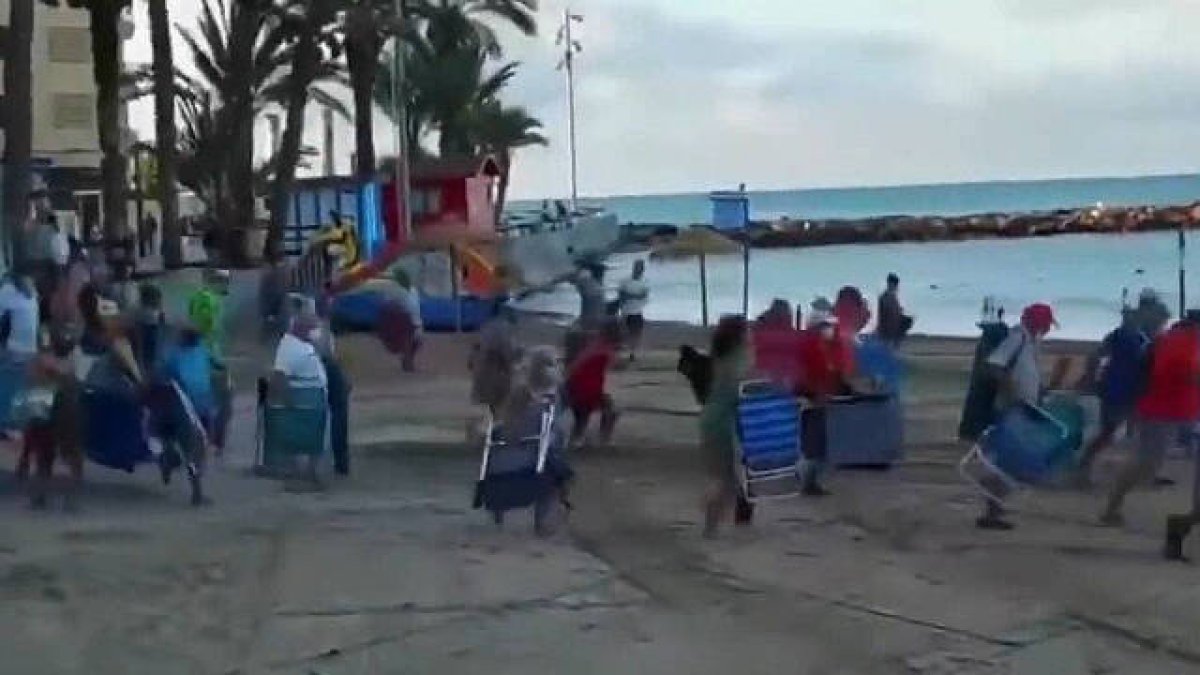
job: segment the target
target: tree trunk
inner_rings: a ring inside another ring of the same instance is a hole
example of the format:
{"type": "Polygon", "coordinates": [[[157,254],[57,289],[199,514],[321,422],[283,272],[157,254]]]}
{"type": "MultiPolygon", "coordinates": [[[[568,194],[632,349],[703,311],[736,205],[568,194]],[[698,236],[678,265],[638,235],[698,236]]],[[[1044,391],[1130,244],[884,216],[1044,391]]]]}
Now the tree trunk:
{"type": "MultiPolygon", "coordinates": [[[[225,188],[221,196],[230,200],[218,215],[217,226],[224,232],[250,229],[256,222],[256,184],[254,172],[254,140],[255,104],[251,78],[254,59],[254,47],[262,18],[262,11],[251,3],[235,2],[232,6],[231,48],[232,76],[237,79],[230,84],[231,100],[227,102],[221,127],[230,135],[231,150],[226,159],[224,170],[225,188]]],[[[235,262],[240,262],[245,251],[235,251],[222,247],[223,254],[235,262]]],[[[222,241],[230,241],[238,237],[221,236],[222,241]]]]}
{"type": "Polygon", "coordinates": [[[106,249],[110,257],[114,254],[116,244],[128,235],[126,223],[126,164],[121,145],[120,106],[119,90],[121,69],[119,43],[120,9],[117,2],[94,2],[89,4],[94,77],[97,90],[97,125],[100,149],[102,153],[101,168],[103,212],[103,227],[106,249]]]}
{"type": "Polygon", "coordinates": [[[32,179],[31,169],[33,128],[32,117],[32,43],[34,27],[34,0],[10,0],[9,32],[4,67],[5,143],[3,180],[4,226],[9,238],[4,243],[9,262],[15,266],[26,259],[24,231],[29,208],[32,179]]]}
{"type": "Polygon", "coordinates": [[[295,179],[296,166],[299,160],[304,130],[304,115],[308,100],[308,90],[314,79],[320,64],[321,52],[315,36],[309,31],[304,32],[298,42],[292,71],[288,76],[290,81],[286,107],[286,120],[272,189],[271,210],[271,223],[267,238],[267,256],[269,260],[277,260],[281,254],[283,231],[285,227],[295,179]]]}
{"type": "Polygon", "coordinates": [[[494,206],[494,227],[499,227],[502,221],[502,216],[506,202],[507,192],[510,182],[511,160],[511,152],[506,151],[498,153],[500,162],[500,173],[497,183],[496,200],[494,206]]]}
{"type": "Polygon", "coordinates": [[[183,265],[182,242],[182,233],[180,228],[177,183],[174,77],[170,22],[166,0],[149,0],[149,13],[153,54],[154,72],[158,195],[161,211],[162,254],[164,266],[168,269],[177,269],[183,265]]]}
{"type": "Polygon", "coordinates": [[[376,168],[373,128],[373,94],[377,78],[378,63],[382,47],[379,27],[373,24],[374,14],[367,3],[359,3],[351,10],[348,20],[346,47],[346,56],[355,108],[356,165],[353,169],[360,184],[366,184],[373,179],[376,168]]]}

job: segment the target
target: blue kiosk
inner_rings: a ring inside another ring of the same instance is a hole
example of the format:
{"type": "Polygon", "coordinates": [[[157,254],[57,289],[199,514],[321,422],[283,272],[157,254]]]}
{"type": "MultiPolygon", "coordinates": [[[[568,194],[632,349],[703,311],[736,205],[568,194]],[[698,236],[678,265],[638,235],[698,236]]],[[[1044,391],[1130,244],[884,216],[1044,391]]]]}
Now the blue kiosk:
{"type": "MultiPolygon", "coordinates": [[[[745,184],[741,184],[737,191],[716,191],[709,194],[712,210],[712,227],[719,232],[743,232],[750,226],[750,206],[745,184]]],[[[748,240],[743,239],[743,284],[742,313],[749,321],[749,258],[750,248],[748,240]]],[[[702,267],[702,285],[705,274],[702,267]]],[[[705,324],[707,324],[707,313],[705,309],[705,324]]],[[[706,299],[707,294],[706,287],[703,291],[706,299]]],[[[707,305],[706,301],[702,304],[707,305]]]]}

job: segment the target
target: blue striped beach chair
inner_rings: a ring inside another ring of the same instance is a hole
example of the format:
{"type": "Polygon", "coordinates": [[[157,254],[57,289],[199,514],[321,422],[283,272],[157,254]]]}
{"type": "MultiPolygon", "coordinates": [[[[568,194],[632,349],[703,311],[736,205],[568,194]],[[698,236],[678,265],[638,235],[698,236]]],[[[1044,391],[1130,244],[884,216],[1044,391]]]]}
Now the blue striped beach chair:
{"type": "Polygon", "coordinates": [[[1045,483],[1059,470],[1070,463],[1074,455],[1070,429],[1044,408],[1023,404],[1008,408],[985,432],[959,463],[959,474],[970,484],[989,499],[1000,501],[1005,495],[995,493],[995,488],[1002,485],[1008,492],[1014,492],[1025,486],[1045,483]]]}
{"type": "Polygon", "coordinates": [[[748,381],[740,386],[736,425],[736,473],[742,495],[750,502],[798,496],[801,486],[801,418],[797,399],[789,392],[768,381],[748,381]]]}

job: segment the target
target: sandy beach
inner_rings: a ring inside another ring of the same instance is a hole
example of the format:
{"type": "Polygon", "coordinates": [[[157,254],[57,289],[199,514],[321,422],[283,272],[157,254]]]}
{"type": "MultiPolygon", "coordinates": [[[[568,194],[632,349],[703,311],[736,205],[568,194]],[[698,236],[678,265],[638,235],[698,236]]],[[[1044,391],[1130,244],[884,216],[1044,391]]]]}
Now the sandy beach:
{"type": "MultiPolygon", "coordinates": [[[[233,356],[239,389],[231,450],[209,474],[214,505],[193,511],[181,486],[163,487],[149,467],[127,476],[89,466],[82,514],[30,513],[12,477],[13,452],[3,451],[0,473],[0,636],[6,672],[71,674],[256,673],[828,673],[1019,674],[1180,673],[1200,671],[1200,580],[1192,566],[1166,563],[1159,556],[1164,514],[1185,505],[1186,464],[1175,459],[1168,468],[1180,487],[1135,493],[1128,504],[1128,527],[1112,530],[1094,526],[1101,495],[1043,489],[1020,497],[1014,533],[980,533],[971,526],[979,504],[954,471],[962,449],[953,439],[971,346],[970,341],[921,338],[907,344],[907,459],[889,472],[837,472],[829,480],[834,497],[763,505],[755,524],[710,542],[699,537],[701,474],[696,448],[696,404],[674,366],[679,342],[704,343],[701,330],[658,323],[648,329],[649,350],[636,366],[614,374],[614,396],[624,412],[613,446],[576,457],[575,510],[553,538],[535,539],[530,518],[513,513],[502,531],[468,503],[480,449],[465,444],[465,427],[480,414],[469,405],[466,358],[473,336],[431,335],[417,374],[406,375],[370,336],[344,336],[339,344],[353,382],[353,475],[320,494],[290,494],[277,482],[250,476],[253,448],[253,376],[261,370],[263,349],[243,343],[233,356]]],[[[521,327],[527,344],[558,343],[558,328],[529,319],[521,327]]],[[[1105,486],[1124,450],[1113,450],[1101,463],[1098,483],[1105,486]]],[[[1049,351],[1078,353],[1081,346],[1065,344],[1049,351]]]]}

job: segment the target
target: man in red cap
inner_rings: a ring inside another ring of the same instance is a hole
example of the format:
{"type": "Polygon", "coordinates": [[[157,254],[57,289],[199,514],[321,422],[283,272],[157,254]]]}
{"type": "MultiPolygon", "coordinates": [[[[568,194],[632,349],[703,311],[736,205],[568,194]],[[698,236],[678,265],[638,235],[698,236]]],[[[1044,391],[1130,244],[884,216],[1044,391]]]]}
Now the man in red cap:
{"type": "MultiPolygon", "coordinates": [[[[1040,362],[1040,342],[1057,325],[1052,308],[1048,304],[1036,303],[1025,308],[1018,326],[1014,327],[987,360],[1000,384],[1000,391],[997,409],[1001,411],[1012,406],[1021,404],[1038,405],[1044,390],[1040,362]]],[[[975,522],[980,529],[1009,530],[1014,526],[1003,518],[1004,510],[1002,500],[1008,488],[1002,481],[990,481],[987,486],[996,498],[986,497],[984,514],[975,522]]]]}
{"type": "MultiPolygon", "coordinates": [[[[1123,522],[1122,507],[1125,497],[1138,482],[1151,478],[1162,463],[1170,446],[1200,418],[1200,311],[1189,310],[1183,319],[1155,340],[1151,348],[1144,390],[1137,404],[1137,451],[1118,477],[1101,518],[1103,525],[1118,525],[1123,522]]],[[[1200,514],[1200,491],[1196,491],[1192,514],[1200,514]]]]}

